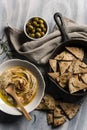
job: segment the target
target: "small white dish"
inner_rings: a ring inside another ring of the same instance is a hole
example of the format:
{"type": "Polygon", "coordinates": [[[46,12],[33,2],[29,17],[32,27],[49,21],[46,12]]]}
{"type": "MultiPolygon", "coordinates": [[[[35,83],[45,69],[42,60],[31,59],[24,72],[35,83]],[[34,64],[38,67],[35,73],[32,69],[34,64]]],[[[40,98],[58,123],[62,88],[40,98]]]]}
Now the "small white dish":
{"type": "Polygon", "coordinates": [[[31,39],[31,40],[38,40],[44,38],[48,34],[49,28],[48,24],[45,19],[42,18],[38,16],[35,17],[33,17],[25,21],[25,24],[24,24],[24,32],[25,34],[29,39],[31,39]],[[35,37],[36,36],[36,33],[43,34],[44,33],[44,35],[41,35],[41,37],[35,37]],[[42,20],[43,23],[39,23],[39,20],[42,20]],[[33,27],[29,30],[29,26],[33,27]],[[27,24],[31,24],[27,27],[27,24]],[[33,34],[34,36],[33,38],[31,34],[33,34]],[[41,25],[44,25],[44,27],[43,26],[41,27],[41,25]],[[28,32],[27,32],[27,28],[28,28],[28,32]],[[36,21],[34,19],[36,19],[36,21]],[[38,18],[39,20],[37,20],[38,18]],[[46,31],[44,29],[46,29],[46,31]],[[34,22],[34,25],[33,25],[34,22]],[[35,24],[36,24],[36,25],[35,24]],[[44,28],[45,27],[45,28],[44,28]],[[32,28],[33,28],[33,29],[32,28]],[[29,33],[30,32],[30,33],[29,33]],[[31,36],[30,35],[31,35],[31,36]]]}
{"type": "MultiPolygon", "coordinates": [[[[13,67],[15,66],[19,66],[24,67],[28,69],[29,67],[29,69],[34,75],[37,79],[38,83],[38,89],[36,94],[34,98],[30,103],[25,106],[24,106],[28,113],[29,112],[30,112],[34,110],[39,104],[41,100],[44,95],[45,88],[45,84],[44,79],[41,73],[37,67],[33,64],[27,61],[18,59],[10,59],[12,60],[8,60],[1,64],[0,67],[0,74],[7,69],[13,66],[13,67]]],[[[7,104],[0,98],[0,110],[8,114],[13,115],[22,115],[22,113],[17,110],[18,109],[14,107],[7,104]]]]}

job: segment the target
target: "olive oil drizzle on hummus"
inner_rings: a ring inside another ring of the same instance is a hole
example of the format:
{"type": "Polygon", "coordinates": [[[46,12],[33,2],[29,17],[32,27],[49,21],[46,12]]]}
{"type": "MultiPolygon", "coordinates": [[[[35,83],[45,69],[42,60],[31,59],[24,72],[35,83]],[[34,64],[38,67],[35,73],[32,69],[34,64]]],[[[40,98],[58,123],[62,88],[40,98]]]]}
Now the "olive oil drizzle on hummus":
{"type": "Polygon", "coordinates": [[[14,100],[13,100],[11,96],[10,96],[5,92],[5,88],[11,83],[13,83],[15,86],[15,91],[18,97],[23,105],[27,105],[28,103],[32,101],[35,96],[37,91],[38,83],[36,77],[26,68],[18,66],[14,67],[9,68],[3,72],[0,76],[0,95],[1,99],[9,105],[14,106],[16,106],[16,104],[14,100]]]}

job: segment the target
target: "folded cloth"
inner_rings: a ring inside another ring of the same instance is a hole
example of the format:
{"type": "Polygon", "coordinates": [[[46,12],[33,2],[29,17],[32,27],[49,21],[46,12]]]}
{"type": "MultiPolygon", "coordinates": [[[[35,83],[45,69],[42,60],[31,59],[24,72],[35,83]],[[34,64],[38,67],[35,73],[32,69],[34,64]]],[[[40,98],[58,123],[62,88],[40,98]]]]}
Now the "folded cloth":
{"type": "MultiPolygon", "coordinates": [[[[55,48],[63,42],[62,39],[61,33],[60,32],[56,26],[55,25],[55,29],[45,37],[39,40],[35,41],[30,41],[25,37],[24,36],[23,31],[18,30],[10,27],[7,27],[7,33],[9,37],[11,43],[16,51],[20,54],[28,58],[30,60],[28,61],[34,62],[38,64],[45,64],[49,61],[48,60],[51,56],[55,48]]],[[[64,18],[64,20],[68,34],[68,35],[71,39],[75,38],[76,39],[82,39],[87,40],[87,25],[79,25],[73,21],[66,18],[64,18]]]]}

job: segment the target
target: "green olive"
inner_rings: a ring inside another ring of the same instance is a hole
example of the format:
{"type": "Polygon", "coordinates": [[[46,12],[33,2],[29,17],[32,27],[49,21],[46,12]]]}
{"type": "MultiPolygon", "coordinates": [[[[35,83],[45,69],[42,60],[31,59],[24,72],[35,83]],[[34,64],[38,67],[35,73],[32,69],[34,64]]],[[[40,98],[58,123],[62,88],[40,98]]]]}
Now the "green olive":
{"type": "Polygon", "coordinates": [[[33,28],[32,33],[35,33],[35,28],[33,28]]]}
{"type": "Polygon", "coordinates": [[[41,19],[37,21],[39,22],[37,23],[43,24],[45,22],[41,19]]]}
{"type": "Polygon", "coordinates": [[[33,33],[29,33],[29,36],[33,38],[35,37],[35,34],[33,33]]]}
{"type": "Polygon", "coordinates": [[[38,32],[41,32],[41,28],[36,28],[37,33],[38,32]]]}
{"type": "Polygon", "coordinates": [[[32,25],[31,24],[31,22],[28,22],[26,26],[32,25]]]}
{"type": "Polygon", "coordinates": [[[44,32],[40,32],[41,36],[44,36],[46,34],[44,32]]]}
{"type": "Polygon", "coordinates": [[[35,21],[34,20],[32,24],[34,25],[32,26],[37,26],[37,22],[35,21]]]}
{"type": "Polygon", "coordinates": [[[38,32],[36,32],[35,36],[37,37],[35,38],[40,38],[41,36],[42,35],[38,32]]]}
{"type": "Polygon", "coordinates": [[[33,34],[32,32],[31,37],[33,37],[34,39],[35,35],[34,32],[33,34]]]}
{"type": "Polygon", "coordinates": [[[42,31],[46,33],[47,29],[45,27],[41,30],[44,30],[42,31]]]}
{"type": "Polygon", "coordinates": [[[44,29],[42,28],[44,28],[44,24],[40,24],[40,28],[44,29]]]}
{"type": "Polygon", "coordinates": [[[28,25],[27,27],[29,30],[33,30],[33,26],[32,25],[28,25]]]}
{"type": "Polygon", "coordinates": [[[37,17],[36,17],[31,20],[37,21],[40,19],[37,17]]]}

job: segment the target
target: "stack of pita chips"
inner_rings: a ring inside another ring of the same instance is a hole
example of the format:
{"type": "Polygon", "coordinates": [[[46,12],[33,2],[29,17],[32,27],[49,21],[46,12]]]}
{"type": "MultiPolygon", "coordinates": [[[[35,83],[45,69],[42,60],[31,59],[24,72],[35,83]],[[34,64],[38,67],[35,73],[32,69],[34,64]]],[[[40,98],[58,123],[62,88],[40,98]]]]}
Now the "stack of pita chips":
{"type": "Polygon", "coordinates": [[[73,93],[79,92],[82,91],[86,91],[87,89],[87,64],[83,62],[84,54],[84,50],[82,48],[74,47],[70,47],[66,46],[64,51],[59,54],[56,55],[53,59],[49,59],[49,63],[51,67],[51,69],[52,71],[47,74],[59,84],[57,85],[59,85],[64,89],[68,91],[68,92],[72,94],[73,93]]]}
{"type": "Polygon", "coordinates": [[[52,127],[56,127],[61,125],[65,123],[68,117],[69,121],[70,120],[75,116],[78,111],[80,107],[80,104],[67,103],[59,101],[60,100],[55,100],[52,96],[47,94],[47,95],[44,96],[41,102],[37,108],[37,110],[45,111],[47,114],[47,119],[48,125],[52,125],[52,127]]]}

